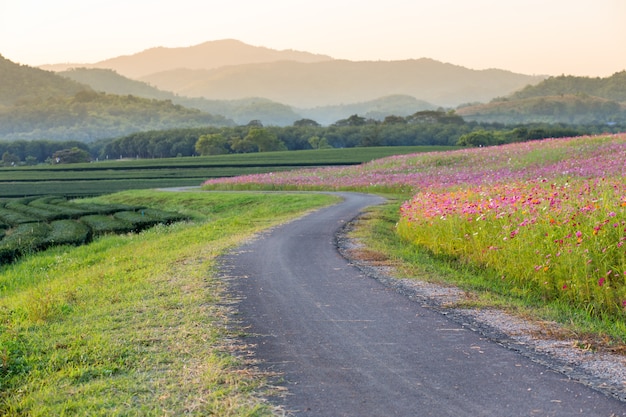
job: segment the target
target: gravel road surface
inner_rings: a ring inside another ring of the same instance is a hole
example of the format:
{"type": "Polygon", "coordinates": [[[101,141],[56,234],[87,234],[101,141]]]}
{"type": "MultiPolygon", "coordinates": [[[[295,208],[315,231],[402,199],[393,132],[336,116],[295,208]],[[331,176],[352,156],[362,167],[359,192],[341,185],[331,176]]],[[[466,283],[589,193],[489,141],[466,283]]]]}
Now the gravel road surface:
{"type": "Polygon", "coordinates": [[[368,205],[382,203],[382,198],[368,195],[345,193],[343,202],[315,212],[265,233],[222,258],[222,273],[230,281],[238,318],[248,334],[242,342],[254,346],[252,350],[261,370],[279,373],[276,384],[284,388],[287,394],[269,399],[288,415],[336,417],[345,416],[472,416],[516,417],[525,416],[626,416],[626,404],[578,382],[506,347],[489,337],[367,276],[339,255],[335,239],[336,232],[368,205]]]}

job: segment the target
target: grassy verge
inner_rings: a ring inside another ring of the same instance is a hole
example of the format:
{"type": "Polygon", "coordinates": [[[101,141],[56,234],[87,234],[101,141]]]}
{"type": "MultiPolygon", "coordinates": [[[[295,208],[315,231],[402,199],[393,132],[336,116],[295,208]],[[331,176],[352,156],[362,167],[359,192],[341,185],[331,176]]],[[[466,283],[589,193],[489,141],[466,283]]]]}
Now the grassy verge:
{"type": "Polygon", "coordinates": [[[233,336],[228,327],[228,309],[223,284],[214,277],[216,257],[261,230],[331,201],[328,195],[227,193],[177,193],[141,191],[116,194],[99,198],[98,202],[136,204],[180,212],[193,218],[192,222],[156,227],[140,234],[104,237],[84,247],[56,247],[0,269],[0,415],[15,416],[85,415],[96,416],[159,416],[192,415],[255,416],[270,415],[272,411],[258,396],[264,389],[262,376],[252,374],[241,351],[227,341],[233,336]]]}
{"type": "Polygon", "coordinates": [[[453,285],[467,291],[467,298],[453,307],[496,308],[541,322],[554,321],[562,325],[562,329],[545,329],[556,337],[567,337],[579,340],[580,344],[594,349],[625,353],[626,349],[626,323],[614,317],[594,315],[584,308],[577,308],[561,300],[546,300],[536,293],[529,292],[522,294],[505,281],[493,279],[493,272],[485,268],[478,268],[449,257],[434,254],[428,250],[403,242],[396,232],[399,208],[407,196],[386,196],[390,199],[388,204],[371,208],[368,212],[358,223],[352,235],[363,242],[368,249],[361,256],[391,265],[397,270],[399,276],[447,285],[453,285]]]}

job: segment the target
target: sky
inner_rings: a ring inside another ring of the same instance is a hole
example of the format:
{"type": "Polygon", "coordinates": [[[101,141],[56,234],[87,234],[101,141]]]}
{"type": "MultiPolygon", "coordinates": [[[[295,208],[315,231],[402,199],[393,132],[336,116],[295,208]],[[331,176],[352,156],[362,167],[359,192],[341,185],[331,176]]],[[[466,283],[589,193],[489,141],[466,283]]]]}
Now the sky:
{"type": "Polygon", "coordinates": [[[397,60],[427,58],[475,69],[497,68],[530,75],[568,75],[605,77],[626,69],[626,0],[388,0],[380,1],[358,0],[175,0],[0,0],[0,55],[14,62],[31,66],[60,63],[92,63],[122,55],[129,55],[154,47],[184,47],[221,39],[236,39],[252,45],[282,50],[291,49],[329,55],[336,59],[363,60],[397,60]]]}

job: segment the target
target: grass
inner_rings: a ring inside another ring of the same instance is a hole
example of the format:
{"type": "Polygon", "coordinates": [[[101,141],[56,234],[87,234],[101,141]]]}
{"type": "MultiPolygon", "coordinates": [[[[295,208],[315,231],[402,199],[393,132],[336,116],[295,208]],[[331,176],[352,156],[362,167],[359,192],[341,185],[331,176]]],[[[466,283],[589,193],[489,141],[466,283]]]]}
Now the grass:
{"type": "Polygon", "coordinates": [[[186,186],[198,186],[208,178],[234,177],[239,175],[286,171],[304,167],[352,165],[391,155],[449,149],[454,147],[420,146],[370,147],[343,149],[330,149],[219,155],[203,157],[186,157],[176,158],[112,160],[78,164],[44,165],[0,168],[0,197],[20,197],[36,195],[94,196],[132,189],[145,189],[186,186]]]}
{"type": "Polygon", "coordinates": [[[179,193],[136,191],[101,197],[96,202],[135,204],[177,211],[196,220],[167,226],[159,226],[138,234],[103,237],[83,247],[57,247],[31,256],[0,270],[0,415],[15,416],[83,415],[98,416],[145,416],[184,415],[257,416],[272,415],[272,408],[264,402],[260,393],[268,389],[246,361],[245,346],[234,346],[224,285],[215,275],[217,257],[257,232],[333,200],[328,195],[260,194],[243,193],[229,194],[193,192],[179,193]]]}

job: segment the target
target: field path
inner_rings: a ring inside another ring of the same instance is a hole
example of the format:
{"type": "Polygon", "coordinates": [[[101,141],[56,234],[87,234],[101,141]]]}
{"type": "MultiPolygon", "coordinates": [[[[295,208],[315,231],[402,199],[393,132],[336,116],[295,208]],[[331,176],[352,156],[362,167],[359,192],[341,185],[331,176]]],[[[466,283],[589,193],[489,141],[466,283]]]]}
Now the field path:
{"type": "Polygon", "coordinates": [[[346,193],[344,201],[274,229],[222,258],[223,272],[231,281],[233,294],[239,298],[236,306],[239,318],[249,334],[243,341],[250,344],[261,369],[280,373],[283,377],[276,383],[288,390],[285,396],[271,399],[274,404],[283,406],[289,415],[334,417],[347,416],[472,416],[516,417],[523,416],[626,416],[626,404],[593,390],[496,343],[366,276],[342,257],[337,250],[334,236],[339,229],[367,206],[382,202],[379,197],[346,193]]]}

